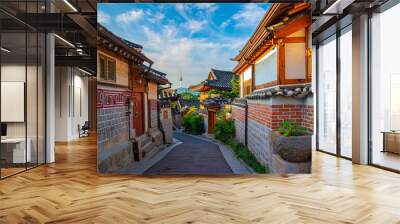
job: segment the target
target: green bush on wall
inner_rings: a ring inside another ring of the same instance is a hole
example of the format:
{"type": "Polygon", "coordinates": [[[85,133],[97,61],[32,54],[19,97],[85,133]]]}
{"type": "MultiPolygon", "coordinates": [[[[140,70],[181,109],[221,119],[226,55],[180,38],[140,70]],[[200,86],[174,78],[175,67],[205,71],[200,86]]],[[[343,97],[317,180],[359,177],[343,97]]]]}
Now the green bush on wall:
{"type": "Polygon", "coordinates": [[[216,122],[214,129],[214,134],[215,138],[225,143],[230,139],[234,137],[235,132],[235,128],[234,121],[231,119],[221,119],[216,122]]]}
{"type": "Polygon", "coordinates": [[[195,108],[191,108],[188,113],[184,115],[182,123],[185,132],[198,135],[204,133],[205,130],[204,125],[204,121],[202,116],[197,112],[195,108]]]}

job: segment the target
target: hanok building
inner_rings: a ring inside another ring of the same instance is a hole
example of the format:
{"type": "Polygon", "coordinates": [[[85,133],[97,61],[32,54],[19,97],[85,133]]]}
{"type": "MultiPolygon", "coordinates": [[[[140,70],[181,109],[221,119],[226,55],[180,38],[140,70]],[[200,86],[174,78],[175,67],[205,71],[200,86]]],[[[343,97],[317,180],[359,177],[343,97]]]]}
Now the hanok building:
{"type": "Polygon", "coordinates": [[[162,129],[164,132],[164,136],[165,142],[170,144],[173,143],[173,132],[174,126],[176,127],[180,126],[181,121],[180,116],[179,101],[179,96],[176,92],[176,90],[172,89],[168,87],[164,89],[161,89],[159,97],[160,103],[160,117],[162,129]]]}
{"type": "Polygon", "coordinates": [[[235,59],[238,63],[232,71],[240,76],[240,94],[242,98],[235,101],[232,111],[232,115],[235,120],[236,132],[236,138],[246,144],[260,162],[268,166],[272,172],[309,172],[310,167],[306,165],[294,167],[290,171],[286,169],[292,165],[283,163],[272,151],[272,134],[281,124],[285,120],[290,120],[313,131],[313,99],[311,91],[311,56],[309,30],[311,20],[309,3],[284,3],[272,5],[260,22],[255,31],[235,59]]]}
{"type": "Polygon", "coordinates": [[[97,96],[98,130],[98,168],[100,172],[114,171],[127,165],[156,153],[163,143],[163,136],[159,117],[160,109],[158,101],[159,89],[159,85],[169,84],[165,74],[156,70],[151,68],[153,61],[146,57],[142,52],[142,46],[130,42],[115,35],[104,27],[98,24],[98,79],[97,96]]]}
{"type": "MultiPolygon", "coordinates": [[[[200,92],[200,104],[204,99],[208,98],[208,92],[211,90],[216,89],[214,90],[230,91],[232,90],[232,86],[231,81],[234,76],[234,73],[230,71],[225,71],[213,69],[211,69],[206,80],[202,81],[200,84],[188,87],[193,91],[200,92]]],[[[205,108],[201,106],[199,106],[203,109],[205,108]]]]}
{"type": "Polygon", "coordinates": [[[215,96],[209,96],[209,91],[213,90],[232,91],[232,85],[231,80],[235,77],[234,73],[230,71],[226,71],[211,69],[206,80],[202,81],[200,84],[188,87],[193,91],[200,92],[200,108],[202,112],[206,113],[205,120],[208,122],[205,122],[206,130],[209,134],[213,133],[214,124],[215,124],[217,120],[216,117],[216,113],[220,110],[221,106],[227,103],[227,99],[224,99],[221,95],[215,96]]]}

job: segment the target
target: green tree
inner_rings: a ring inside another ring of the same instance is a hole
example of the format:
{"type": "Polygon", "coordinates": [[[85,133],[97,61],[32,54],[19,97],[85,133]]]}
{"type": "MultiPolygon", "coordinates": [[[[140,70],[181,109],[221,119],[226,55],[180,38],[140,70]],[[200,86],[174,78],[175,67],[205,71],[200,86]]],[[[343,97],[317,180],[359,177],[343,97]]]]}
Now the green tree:
{"type": "Polygon", "coordinates": [[[183,92],[185,93],[181,93],[180,95],[182,99],[187,100],[197,100],[198,98],[199,97],[194,94],[189,92],[183,92]]]}
{"type": "Polygon", "coordinates": [[[232,89],[231,91],[227,91],[215,89],[210,90],[208,93],[209,97],[210,96],[213,94],[219,94],[226,98],[228,98],[232,99],[238,97],[239,97],[240,93],[240,85],[239,80],[236,76],[231,79],[232,89]]]}
{"type": "Polygon", "coordinates": [[[235,76],[234,76],[231,81],[232,87],[232,98],[239,97],[240,95],[240,84],[239,79],[235,76]]]}

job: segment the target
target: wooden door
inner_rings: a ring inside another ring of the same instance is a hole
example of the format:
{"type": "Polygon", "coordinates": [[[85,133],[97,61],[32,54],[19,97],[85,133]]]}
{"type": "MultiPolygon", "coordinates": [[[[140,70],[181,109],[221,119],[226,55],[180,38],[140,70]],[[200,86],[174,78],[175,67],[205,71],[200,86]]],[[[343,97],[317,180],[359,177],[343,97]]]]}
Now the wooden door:
{"type": "Polygon", "coordinates": [[[132,92],[133,108],[133,125],[132,125],[135,130],[136,136],[139,136],[143,134],[144,132],[144,121],[145,117],[144,114],[144,110],[143,93],[139,92],[132,92]]]}
{"type": "Polygon", "coordinates": [[[208,111],[208,133],[211,134],[213,133],[214,126],[216,117],[215,116],[216,113],[212,111],[208,111]]]}

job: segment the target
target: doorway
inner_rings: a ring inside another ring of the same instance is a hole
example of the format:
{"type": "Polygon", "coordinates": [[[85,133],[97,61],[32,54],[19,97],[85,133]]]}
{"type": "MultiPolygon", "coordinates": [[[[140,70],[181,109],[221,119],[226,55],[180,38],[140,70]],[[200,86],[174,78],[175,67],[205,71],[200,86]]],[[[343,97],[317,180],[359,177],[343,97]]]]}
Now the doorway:
{"type": "Polygon", "coordinates": [[[133,121],[132,119],[133,124],[134,125],[132,125],[135,130],[135,136],[141,136],[143,133],[144,135],[144,120],[145,122],[144,115],[144,100],[143,93],[141,92],[132,92],[133,110],[133,121]]]}

